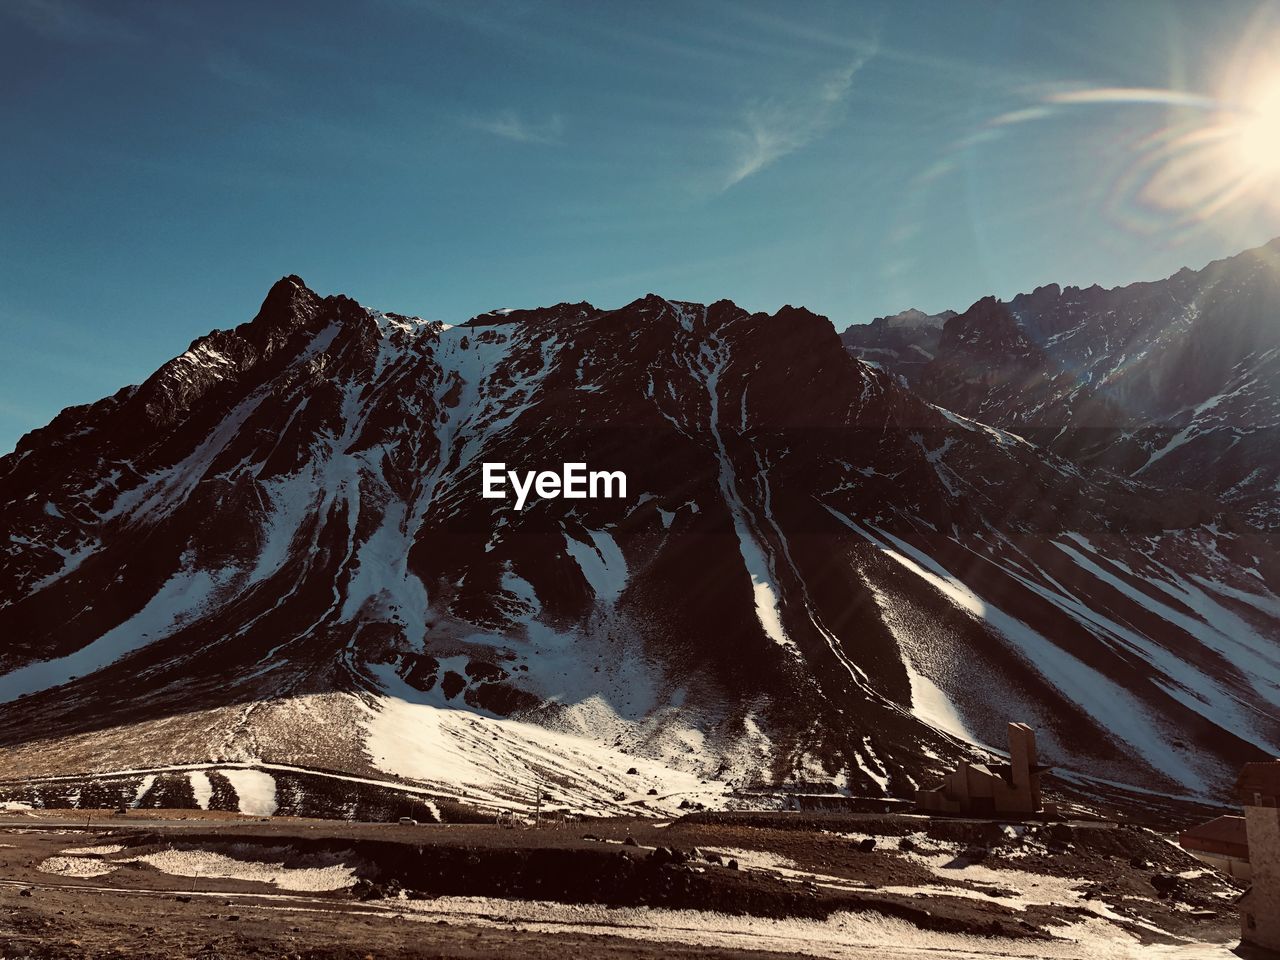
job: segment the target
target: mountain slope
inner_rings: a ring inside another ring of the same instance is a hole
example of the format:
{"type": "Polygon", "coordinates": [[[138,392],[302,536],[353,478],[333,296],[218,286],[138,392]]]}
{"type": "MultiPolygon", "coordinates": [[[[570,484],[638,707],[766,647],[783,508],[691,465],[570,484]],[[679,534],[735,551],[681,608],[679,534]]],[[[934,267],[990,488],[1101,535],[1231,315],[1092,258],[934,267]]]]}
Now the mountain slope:
{"type": "Polygon", "coordinates": [[[852,355],[911,381],[921,369],[935,357],[944,324],[957,314],[950,310],[931,315],[915,309],[909,309],[892,316],[875,318],[868,324],[855,324],[845,329],[840,335],[841,340],[852,355]]]}
{"type": "Polygon", "coordinates": [[[1255,525],[1270,531],[1280,524],[1280,298],[1280,240],[1198,270],[1183,270],[1166,280],[1113,289],[1046,286],[1004,304],[988,297],[945,324],[934,359],[916,372],[911,381],[928,399],[964,414],[1017,432],[1085,465],[1103,467],[1158,484],[1211,492],[1255,525]]]}
{"type": "Polygon", "coordinates": [[[538,793],[589,810],[721,801],[725,787],[824,780],[855,794],[904,796],[959,756],[989,756],[1012,715],[1038,724],[1050,760],[1084,774],[1179,794],[1211,795],[1231,767],[1280,745],[1277,562],[1269,542],[1210,523],[1216,506],[1189,495],[1159,496],[1138,482],[1094,479],[1017,437],[922,402],[890,376],[847,355],[829,322],[797,308],[753,316],[726,301],[704,306],[648,297],[611,312],[580,304],[488,314],[456,327],[367,310],[345,297],[320,298],[293,276],[276,283],[253,322],[200,339],[142,385],[62,414],[0,461],[0,514],[5,526],[0,741],[12,777],[221,762],[265,762],[400,782],[478,804],[531,803],[538,793]],[[524,471],[577,463],[627,474],[627,496],[593,500],[533,499],[524,509],[480,495],[482,461],[524,471]]]}

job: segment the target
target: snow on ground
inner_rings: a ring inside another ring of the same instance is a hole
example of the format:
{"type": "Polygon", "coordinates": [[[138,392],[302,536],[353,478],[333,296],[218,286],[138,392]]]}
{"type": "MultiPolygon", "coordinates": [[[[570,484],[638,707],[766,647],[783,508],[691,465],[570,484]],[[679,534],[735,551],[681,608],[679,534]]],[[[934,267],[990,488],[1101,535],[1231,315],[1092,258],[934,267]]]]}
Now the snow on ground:
{"type": "Polygon", "coordinates": [[[157,777],[153,774],[148,774],[142,778],[135,792],[134,800],[132,805],[136,807],[141,803],[145,796],[151,789],[157,777]]]}
{"type": "Polygon", "coordinates": [[[114,863],[92,857],[70,856],[54,856],[46,859],[40,863],[38,869],[43,872],[59,876],[82,878],[94,878],[112,873],[117,868],[114,863]]]}
{"type": "Polygon", "coordinates": [[[1190,610],[1192,614],[1183,613],[1167,601],[1160,601],[1133,583],[1111,573],[1076,549],[1060,541],[1053,544],[1084,570],[1117,590],[1153,614],[1189,634],[1239,668],[1241,674],[1263,696],[1280,699],[1280,682],[1273,678],[1280,677],[1280,656],[1273,638],[1265,637],[1240,617],[1215,602],[1197,588],[1179,578],[1174,571],[1165,569],[1169,582],[1157,578],[1141,577],[1114,556],[1106,559],[1111,565],[1142,585],[1165,594],[1175,602],[1190,610]]]}
{"type": "MultiPolygon", "coordinates": [[[[1084,571],[1170,624],[1172,630],[1184,631],[1202,643],[1209,658],[1215,650],[1222,658],[1221,670],[1206,669],[1203,657],[1192,658],[1174,647],[1166,637],[1147,634],[1109,617],[1079,600],[1059,585],[1054,590],[1006,567],[1006,572],[1025,587],[1052,604],[1113,647],[1126,648],[1150,664],[1152,682],[1172,698],[1222,728],[1252,739],[1265,749],[1272,746],[1259,726],[1259,718],[1241,698],[1238,683],[1249,683],[1261,696],[1273,702],[1280,694],[1280,686],[1267,678],[1280,671],[1280,661],[1261,659],[1262,655],[1242,641],[1250,635],[1247,626],[1239,623],[1230,636],[1206,623],[1164,604],[1060,541],[1054,543],[1084,571]]],[[[1159,590],[1171,590],[1168,584],[1149,578],[1134,578],[1159,590]]],[[[1132,576],[1132,572],[1120,561],[1108,557],[1108,562],[1132,576]]]]}
{"type": "Polygon", "coordinates": [[[507,593],[519,600],[529,610],[537,610],[540,605],[533,584],[511,571],[509,566],[504,571],[500,581],[501,588],[507,593]]]}
{"type": "Polygon", "coordinates": [[[354,884],[357,878],[356,868],[346,862],[353,856],[350,852],[331,856],[311,855],[300,857],[289,847],[265,848],[247,847],[235,848],[240,857],[203,850],[170,849],[142,855],[120,862],[142,862],[172,876],[228,879],[268,883],[285,890],[318,892],[344,889],[354,884]]]}
{"type": "Polygon", "coordinates": [[[212,784],[207,774],[203,771],[191,771],[188,776],[196,805],[201,809],[207,809],[212,796],[212,784]]]}
{"type": "Polygon", "coordinates": [[[764,633],[777,644],[798,656],[798,647],[786,633],[781,618],[780,601],[781,593],[776,583],[772,561],[754,529],[747,507],[738,491],[736,473],[721,431],[719,379],[728,362],[728,349],[716,338],[714,348],[704,341],[694,368],[705,384],[710,403],[708,426],[715,444],[719,465],[718,480],[721,492],[732,518],[741,556],[752,583],[754,602],[758,620],[764,633]]]}
{"type": "Polygon", "coordinates": [[[386,902],[408,919],[432,922],[446,918],[460,923],[555,934],[575,933],[706,948],[741,949],[847,960],[886,958],[897,960],[923,960],[945,956],[958,960],[996,957],[1051,960],[1235,960],[1227,944],[1144,945],[1097,917],[1057,929],[1059,939],[1051,941],[980,937],[923,930],[907,922],[870,912],[836,913],[826,920],[774,919],[693,911],[638,907],[626,908],[463,897],[442,897],[431,900],[386,902]]]}
{"type": "MultiPolygon", "coordinates": [[[[253,760],[249,761],[227,761],[186,764],[171,764],[142,769],[126,769],[95,772],[94,777],[101,779],[120,777],[144,776],[144,784],[148,790],[154,782],[156,775],[163,773],[194,772],[223,772],[249,769],[299,774],[350,783],[364,784],[414,794],[420,797],[438,795],[434,792],[395,781],[337,773],[302,766],[253,760]]],[[[30,778],[30,783],[56,783],[83,779],[84,774],[65,774],[30,778]]],[[[0,803],[0,810],[29,811],[34,809],[31,805],[18,802],[0,803]]],[[[140,788],[139,796],[147,791],[140,788]]]]}
{"type": "MultiPolygon", "coordinates": [[[[260,387],[240,402],[184,460],[170,469],[157,473],[147,482],[119,496],[111,508],[99,516],[103,522],[123,517],[147,517],[152,520],[165,516],[182,504],[205,476],[216,458],[234,438],[263,401],[273,396],[273,384],[268,383],[260,387]]],[[[302,365],[319,355],[332,344],[341,327],[335,321],[314,336],[294,365],[302,365]]]]}
{"type": "Polygon", "coordinates": [[[361,545],[356,555],[354,570],[346,587],[342,618],[351,622],[371,602],[381,601],[389,608],[394,608],[396,616],[405,626],[407,635],[416,637],[425,633],[427,616],[427,593],[419,578],[408,569],[408,558],[412,544],[407,505],[392,500],[386,507],[380,524],[361,545]]]}
{"type": "MultiPolygon", "coordinates": [[[[433,355],[442,372],[442,385],[450,386],[455,383],[461,388],[454,407],[438,404],[442,418],[435,424],[440,445],[442,470],[452,463],[465,464],[473,462],[488,435],[499,432],[523,412],[537,384],[550,368],[547,364],[531,375],[522,376],[506,362],[524,333],[520,326],[503,324],[483,328],[441,327],[433,355]],[[501,370],[510,375],[510,385],[500,393],[487,390],[500,379],[494,375],[501,370]]],[[[550,352],[543,350],[544,359],[550,352]]]]}
{"type": "MultiPolygon", "coordinates": [[[[101,546],[101,542],[95,538],[90,538],[83,541],[76,547],[70,550],[62,547],[55,543],[49,543],[45,545],[62,559],[63,564],[60,569],[33,583],[25,589],[30,593],[34,593],[43,589],[55,582],[64,578],[77,569],[86,558],[96,552],[101,546]]],[[[11,534],[11,540],[16,540],[11,534]]]]}
{"type": "Polygon", "coordinates": [[[1146,462],[1131,472],[1130,476],[1137,477],[1167,455],[1180,447],[1205,429],[1200,419],[1201,415],[1229,397],[1230,393],[1223,393],[1211,397],[1195,407],[1191,414],[1186,426],[1168,440],[1161,446],[1150,453],[1146,462]]]}
{"type": "Polygon", "coordinates": [[[963,720],[956,705],[944,690],[926,674],[931,659],[937,656],[938,646],[924,630],[908,628],[902,621],[896,605],[863,575],[862,580],[870,590],[880,612],[881,619],[897,642],[902,655],[902,662],[909,678],[911,694],[911,710],[914,716],[933,727],[974,744],[982,745],[982,741],[963,720]]]}
{"type": "MultiPolygon", "coordinates": [[[[1018,910],[1034,905],[1067,905],[1110,922],[1127,925],[1165,936],[1172,936],[1161,928],[1144,920],[1116,912],[1100,898],[1085,896],[1086,889],[1092,885],[1082,878],[1052,876],[984,863],[969,863],[960,854],[960,848],[953,845],[933,844],[918,836],[916,850],[904,856],[928,868],[941,880],[974,884],[979,888],[964,890],[949,885],[929,892],[939,895],[958,895],[987,900],[1018,910]],[[998,896],[989,892],[992,887],[999,890],[998,896]]],[[[886,891],[910,895],[919,891],[917,887],[885,887],[886,891]]]]}
{"type": "Polygon", "coordinates": [[[369,715],[366,748],[376,768],[437,787],[441,794],[462,796],[470,801],[503,808],[533,806],[541,789],[544,803],[565,805],[587,812],[617,812],[641,801],[656,809],[675,809],[682,798],[718,802],[724,786],[719,783],[704,784],[697,773],[673,768],[657,761],[624,753],[583,736],[527,722],[491,717],[471,710],[434,705],[421,692],[409,687],[390,669],[376,671],[386,693],[369,715]]]}
{"type": "MultiPolygon", "coordinates": [[[[687,701],[702,702],[683,682],[675,686],[637,643],[625,617],[613,608],[627,583],[626,560],[610,532],[578,529],[564,535],[566,547],[600,604],[599,616],[609,618],[608,641],[592,645],[586,656],[580,632],[562,630],[543,622],[541,602],[531,584],[508,566],[501,579],[512,624],[503,630],[469,632],[458,638],[465,648],[492,648],[526,669],[513,673],[508,683],[537,697],[543,704],[529,720],[512,720],[446,697],[440,684],[425,692],[405,684],[395,663],[365,666],[379,696],[369,713],[367,749],[377,769],[439,787],[439,792],[502,807],[531,807],[541,786],[548,801],[591,812],[620,812],[641,801],[652,809],[675,809],[683,798],[720,805],[724,783],[708,783],[731,754],[730,770],[744,775],[757,771],[756,751],[739,749],[742,740],[759,741],[758,731],[749,729],[707,737],[723,718],[688,709],[687,701]]],[[[434,653],[440,672],[464,674],[472,655],[443,649],[434,653]]]]}
{"type": "Polygon", "coordinates": [[[1206,795],[1210,792],[1207,778],[1213,773],[1171,747],[1170,731],[1162,729],[1143,703],[1131,693],[1040,633],[978,595],[973,589],[928,555],[890,533],[871,524],[866,527],[829,508],[830,512],[889,558],[930,585],[954,605],[985,624],[1006,641],[1011,651],[1044,677],[1114,735],[1128,743],[1151,768],[1165,775],[1173,783],[1184,784],[1191,795],[1206,795]]]}
{"type": "MultiPolygon", "coordinates": [[[[561,708],[545,719],[568,732],[603,739],[635,740],[635,726],[677,699],[677,693],[635,640],[632,631],[610,606],[617,595],[610,583],[621,590],[626,573],[620,552],[604,533],[606,565],[593,547],[578,542],[579,548],[590,557],[584,570],[605,607],[600,613],[611,618],[613,629],[597,631],[596,641],[585,648],[580,631],[558,629],[543,622],[541,604],[531,584],[511,571],[505,572],[501,581],[505,592],[518,601],[520,609],[509,611],[511,626],[504,630],[471,632],[462,638],[465,643],[515,654],[526,669],[510,680],[515,686],[561,708]],[[607,569],[619,575],[612,581],[604,574],[607,569]]],[[[459,703],[447,700],[438,689],[431,692],[403,690],[402,697],[447,709],[459,709],[459,703]]],[[[468,657],[454,659],[454,666],[446,667],[440,656],[441,670],[452,669],[462,674],[468,657]]],[[[382,687],[397,682],[393,672],[385,675],[377,670],[382,687]]]]}
{"type": "Polygon", "coordinates": [[[605,603],[613,603],[619,598],[627,583],[627,568],[623,554],[610,534],[603,531],[587,531],[592,543],[582,543],[565,533],[566,546],[569,553],[576,562],[598,601],[605,603]]]}
{"type": "Polygon", "coordinates": [[[61,851],[61,855],[45,859],[37,868],[43,872],[65,877],[94,878],[112,873],[119,865],[115,862],[107,861],[102,858],[122,852],[126,848],[120,845],[104,844],[93,846],[67,848],[61,851]]]}
{"type": "Polygon", "coordinates": [[[255,769],[222,769],[221,773],[231,783],[237,794],[240,813],[260,816],[272,816],[277,809],[276,786],[274,778],[264,771],[255,769]]]}
{"type": "MultiPolygon", "coordinates": [[[[1181,939],[1144,920],[1119,913],[1095,895],[1085,896],[1091,884],[1083,878],[1061,877],[1025,871],[1007,863],[1014,858],[1005,852],[996,863],[971,863],[962,856],[962,845],[928,839],[923,833],[913,835],[914,849],[901,855],[931,871],[940,881],[936,884],[876,887],[879,892],[914,897],[957,897],[981,900],[1019,911],[1035,905],[1074,907],[1085,919],[1084,923],[1063,924],[1052,929],[1056,936],[1079,937],[1101,951],[1088,956],[1137,956],[1202,957],[1229,956],[1223,946],[1187,943],[1171,947],[1141,947],[1127,938],[1125,931],[1141,930],[1177,940],[1181,939]],[[1115,953],[1103,949],[1108,942],[1115,953]]],[[[769,871],[793,881],[806,881],[838,889],[865,889],[867,884],[855,879],[831,876],[802,868],[792,860],[773,852],[731,847],[704,848],[704,853],[717,853],[726,861],[736,859],[742,869],[769,871]]],[[[1052,950],[1044,954],[1018,952],[1006,953],[1001,940],[998,955],[1055,957],[1068,955],[1052,950]]],[[[854,844],[864,838],[859,834],[844,834],[854,844]]],[[[1188,871],[1187,876],[1207,871],[1188,871]]],[[[813,945],[805,943],[805,953],[813,945]]]]}
{"type": "Polygon", "coordinates": [[[736,860],[742,869],[755,870],[769,870],[781,873],[797,871],[798,867],[795,862],[781,855],[766,851],[732,847],[703,847],[703,855],[714,853],[719,854],[726,863],[730,860],[736,860]]]}
{"type": "Polygon", "coordinates": [[[853,758],[859,770],[880,789],[882,795],[890,796],[889,788],[888,768],[885,764],[875,753],[869,736],[863,736],[859,748],[853,752],[853,758]]]}

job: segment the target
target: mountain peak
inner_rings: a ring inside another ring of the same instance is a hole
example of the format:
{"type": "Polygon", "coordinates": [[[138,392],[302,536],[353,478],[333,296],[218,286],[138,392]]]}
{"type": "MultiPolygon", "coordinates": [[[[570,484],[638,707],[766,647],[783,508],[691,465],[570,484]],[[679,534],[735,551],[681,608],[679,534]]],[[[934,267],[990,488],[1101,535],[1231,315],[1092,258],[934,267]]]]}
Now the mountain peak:
{"type": "Polygon", "coordinates": [[[271,326],[290,322],[320,303],[321,298],[304,283],[300,277],[291,274],[281,278],[272,285],[263,301],[255,318],[249,323],[240,326],[250,328],[263,324],[271,326]]]}
{"type": "Polygon", "coordinates": [[[305,282],[302,278],[295,274],[290,274],[283,277],[273,285],[273,289],[277,287],[294,287],[309,290],[305,282]]]}

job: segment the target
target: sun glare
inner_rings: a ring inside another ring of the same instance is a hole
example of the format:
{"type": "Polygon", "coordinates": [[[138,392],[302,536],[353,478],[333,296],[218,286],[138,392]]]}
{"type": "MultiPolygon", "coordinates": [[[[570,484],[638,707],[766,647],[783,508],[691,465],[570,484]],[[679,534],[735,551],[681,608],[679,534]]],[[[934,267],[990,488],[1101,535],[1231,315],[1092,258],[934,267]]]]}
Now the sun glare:
{"type": "Polygon", "coordinates": [[[1269,176],[1280,175],[1280,77],[1263,88],[1247,105],[1239,121],[1237,143],[1239,158],[1249,172],[1269,176]]]}
{"type": "Polygon", "coordinates": [[[1263,32],[1257,32],[1230,58],[1215,92],[1143,87],[1106,87],[1062,90],[1046,97],[1039,110],[1001,116],[996,125],[1043,118],[1056,108],[1097,107],[1165,107],[1165,121],[1129,143],[1108,193],[1108,211],[1134,230],[1171,236],[1200,227],[1229,211],[1245,213],[1280,206],[1280,71],[1276,69],[1272,42],[1262,42],[1263,32]]]}

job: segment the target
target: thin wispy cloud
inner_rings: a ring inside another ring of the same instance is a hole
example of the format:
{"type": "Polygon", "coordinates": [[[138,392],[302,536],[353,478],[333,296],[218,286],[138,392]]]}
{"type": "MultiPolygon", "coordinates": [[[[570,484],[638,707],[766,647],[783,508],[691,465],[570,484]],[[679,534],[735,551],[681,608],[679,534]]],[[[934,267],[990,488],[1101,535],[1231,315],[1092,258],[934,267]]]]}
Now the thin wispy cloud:
{"type": "Polygon", "coordinates": [[[504,111],[498,115],[490,117],[473,117],[467,122],[474,128],[498,137],[516,142],[527,143],[547,144],[559,142],[564,132],[564,120],[559,114],[554,114],[542,122],[531,121],[520,116],[513,111],[504,111]]]}
{"type": "Polygon", "coordinates": [[[0,5],[0,16],[16,21],[39,34],[51,39],[76,42],[126,42],[140,39],[137,31],[123,21],[104,14],[100,10],[72,0],[5,0],[0,5]]]}
{"type": "Polygon", "coordinates": [[[727,189],[763,170],[781,159],[806,147],[826,134],[838,124],[843,107],[853,89],[856,75],[874,55],[874,49],[869,49],[838,69],[827,73],[803,90],[788,96],[774,96],[748,105],[735,125],[727,131],[733,146],[733,156],[720,189],[727,189]]]}

